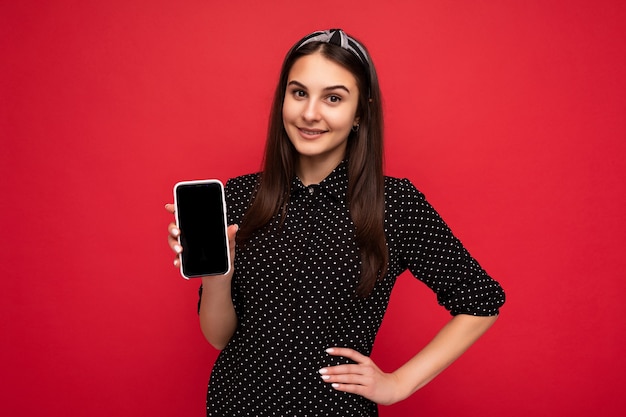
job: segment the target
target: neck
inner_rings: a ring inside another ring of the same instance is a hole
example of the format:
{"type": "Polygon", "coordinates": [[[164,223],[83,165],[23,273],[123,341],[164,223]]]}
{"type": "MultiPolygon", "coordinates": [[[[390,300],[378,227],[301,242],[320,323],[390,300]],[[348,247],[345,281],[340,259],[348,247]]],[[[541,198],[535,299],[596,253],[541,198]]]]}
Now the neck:
{"type": "Polygon", "coordinates": [[[306,186],[319,183],[327,177],[341,162],[344,158],[319,158],[303,156],[300,156],[296,172],[301,182],[306,186]]]}

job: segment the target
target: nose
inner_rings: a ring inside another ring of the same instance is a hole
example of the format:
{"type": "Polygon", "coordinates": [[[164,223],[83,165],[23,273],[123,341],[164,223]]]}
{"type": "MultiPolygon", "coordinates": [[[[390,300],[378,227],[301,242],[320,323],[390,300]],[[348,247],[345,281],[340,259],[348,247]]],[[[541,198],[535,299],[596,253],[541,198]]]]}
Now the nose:
{"type": "Polygon", "coordinates": [[[305,121],[310,122],[320,121],[320,114],[319,103],[315,100],[308,100],[303,110],[302,116],[305,121]]]}

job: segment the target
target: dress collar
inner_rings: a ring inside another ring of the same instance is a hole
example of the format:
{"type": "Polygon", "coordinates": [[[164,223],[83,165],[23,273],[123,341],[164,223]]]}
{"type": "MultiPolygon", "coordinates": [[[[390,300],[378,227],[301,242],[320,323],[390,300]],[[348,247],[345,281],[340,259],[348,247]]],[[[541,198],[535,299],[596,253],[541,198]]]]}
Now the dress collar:
{"type": "Polygon", "coordinates": [[[348,177],[347,160],[344,160],[325,178],[318,184],[314,184],[306,187],[296,175],[293,179],[291,186],[291,194],[295,195],[307,190],[311,187],[320,189],[322,191],[328,194],[335,199],[341,201],[346,199],[348,186],[348,177]]]}

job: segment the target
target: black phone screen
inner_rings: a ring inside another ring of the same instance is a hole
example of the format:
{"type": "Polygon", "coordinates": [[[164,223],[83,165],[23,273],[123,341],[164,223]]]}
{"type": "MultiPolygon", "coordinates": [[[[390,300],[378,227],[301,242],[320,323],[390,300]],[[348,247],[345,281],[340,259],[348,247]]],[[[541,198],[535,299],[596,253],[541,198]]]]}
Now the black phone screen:
{"type": "Polygon", "coordinates": [[[207,182],[192,182],[176,184],[175,195],[178,224],[180,232],[180,242],[183,249],[181,256],[181,273],[187,278],[210,275],[223,274],[227,272],[229,268],[228,248],[223,197],[223,188],[221,183],[216,181],[207,182]]]}

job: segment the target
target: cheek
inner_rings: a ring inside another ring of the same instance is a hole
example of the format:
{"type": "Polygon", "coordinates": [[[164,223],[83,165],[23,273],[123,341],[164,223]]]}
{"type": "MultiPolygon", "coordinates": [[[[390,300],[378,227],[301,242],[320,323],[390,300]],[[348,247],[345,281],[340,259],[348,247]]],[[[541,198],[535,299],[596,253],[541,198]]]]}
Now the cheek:
{"type": "Polygon", "coordinates": [[[298,110],[290,100],[287,99],[283,101],[282,114],[283,122],[285,123],[292,122],[296,119],[298,114],[298,110]]]}
{"type": "Polygon", "coordinates": [[[347,112],[335,113],[329,115],[326,119],[329,124],[338,130],[348,130],[352,128],[355,117],[355,113],[348,111],[347,112]]]}

